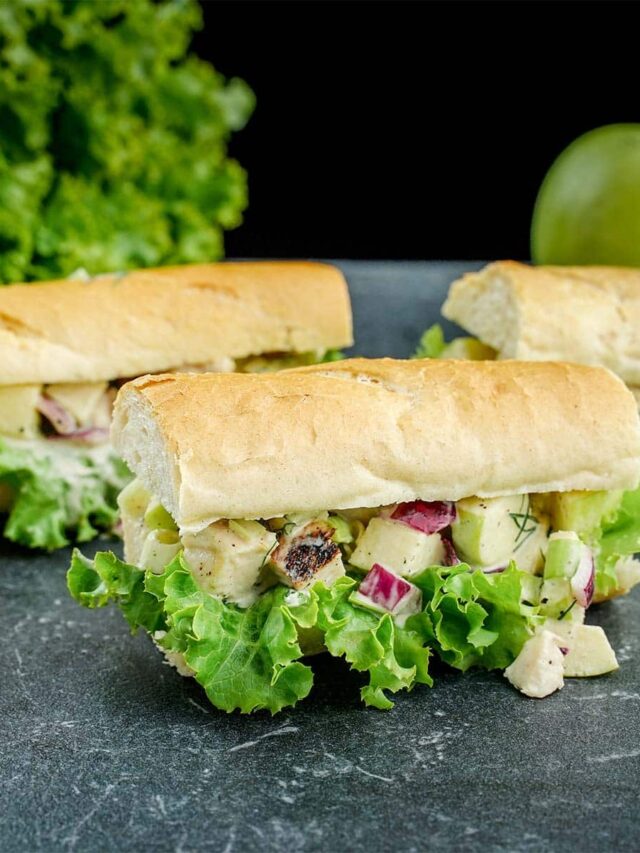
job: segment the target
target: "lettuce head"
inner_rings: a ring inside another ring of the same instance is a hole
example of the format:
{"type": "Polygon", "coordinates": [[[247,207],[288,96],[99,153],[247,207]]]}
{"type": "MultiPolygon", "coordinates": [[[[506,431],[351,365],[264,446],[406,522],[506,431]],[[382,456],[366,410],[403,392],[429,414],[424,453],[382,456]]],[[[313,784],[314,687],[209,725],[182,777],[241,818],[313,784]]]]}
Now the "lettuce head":
{"type": "Polygon", "coordinates": [[[230,134],[244,126],[255,103],[249,87],[239,79],[225,80],[212,66],[187,53],[192,34],[201,24],[201,11],[195,0],[14,0],[0,5],[0,188],[0,281],[5,282],[63,277],[80,267],[94,273],[171,263],[209,261],[223,255],[223,231],[238,225],[247,200],[246,175],[240,166],[226,155],[230,134]]]}

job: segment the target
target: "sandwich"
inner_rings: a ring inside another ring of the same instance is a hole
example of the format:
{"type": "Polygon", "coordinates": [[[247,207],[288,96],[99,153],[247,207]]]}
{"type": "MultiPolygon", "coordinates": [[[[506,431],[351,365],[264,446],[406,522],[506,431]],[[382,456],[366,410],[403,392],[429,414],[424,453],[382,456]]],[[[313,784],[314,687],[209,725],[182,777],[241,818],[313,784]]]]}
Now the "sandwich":
{"type": "Polygon", "coordinates": [[[557,360],[608,367],[625,381],[640,402],[640,270],[627,268],[531,266],[511,261],[503,261],[490,264],[478,272],[467,273],[452,284],[442,310],[444,316],[470,332],[473,338],[459,338],[447,345],[436,327],[423,340],[423,354],[437,354],[443,357],[459,357],[489,359],[557,360]]]}
{"type": "Polygon", "coordinates": [[[461,670],[477,667],[500,670],[528,696],[544,696],[562,686],[564,677],[603,674],[618,666],[603,630],[583,622],[596,590],[621,594],[638,579],[628,557],[640,544],[640,422],[633,397],[619,379],[605,369],[552,363],[376,360],[357,359],[264,375],[164,375],[138,378],[119,390],[111,433],[116,450],[136,476],[118,498],[124,527],[124,560],[103,551],[90,560],[75,551],[68,574],[68,589],[79,603],[93,609],[117,601],[132,630],[144,629],[180,673],[196,678],[215,707],[228,711],[280,710],[309,695],[314,673],[304,657],[324,650],[361,674],[363,702],[381,709],[392,706],[392,693],[432,682],[428,664],[432,655],[461,670]]]}
{"type": "Polygon", "coordinates": [[[123,381],[143,374],[171,371],[268,371],[337,358],[339,349],[352,343],[351,315],[347,287],[341,272],[327,265],[306,263],[235,263],[186,266],[101,276],[90,280],[68,280],[0,288],[0,490],[0,511],[5,516],[4,537],[21,544],[51,550],[113,528],[117,517],[116,497],[131,475],[110,446],[108,430],[114,396],[123,381]]]}

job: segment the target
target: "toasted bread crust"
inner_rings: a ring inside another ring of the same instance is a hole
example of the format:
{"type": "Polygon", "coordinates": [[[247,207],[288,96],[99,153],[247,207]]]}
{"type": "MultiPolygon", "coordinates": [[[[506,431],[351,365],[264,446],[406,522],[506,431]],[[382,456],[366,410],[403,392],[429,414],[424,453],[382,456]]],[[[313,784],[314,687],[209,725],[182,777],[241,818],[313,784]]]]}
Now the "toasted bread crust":
{"type": "Polygon", "coordinates": [[[516,358],[528,360],[557,360],[605,366],[612,370],[630,385],[640,385],[640,269],[601,267],[535,267],[511,261],[499,261],[491,264],[478,272],[468,273],[452,284],[442,311],[444,316],[462,326],[485,343],[497,350],[500,358],[516,358]]]}
{"type": "Polygon", "coordinates": [[[640,427],[635,401],[622,382],[606,369],[554,363],[372,360],[356,359],[267,375],[215,374],[143,377],[122,387],[116,403],[113,430],[114,446],[148,489],[158,496],[183,529],[198,529],[218,518],[267,518],[290,512],[376,506],[415,499],[456,500],[465,497],[582,489],[634,488],[640,477],[640,427]]]}
{"type": "Polygon", "coordinates": [[[68,280],[0,288],[0,384],[91,382],[139,375],[212,362],[228,357],[235,359],[272,352],[300,352],[340,348],[352,344],[351,313],[347,285],[339,269],[323,264],[295,262],[249,262],[172,267],[97,277],[89,282],[68,280]]]}

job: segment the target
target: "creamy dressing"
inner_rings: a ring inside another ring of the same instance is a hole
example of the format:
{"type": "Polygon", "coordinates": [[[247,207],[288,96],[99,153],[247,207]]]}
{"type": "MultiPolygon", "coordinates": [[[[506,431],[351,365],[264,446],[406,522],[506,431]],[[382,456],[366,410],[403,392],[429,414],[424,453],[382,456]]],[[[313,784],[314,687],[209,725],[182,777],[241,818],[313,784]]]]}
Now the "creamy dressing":
{"type": "Polygon", "coordinates": [[[17,439],[0,435],[0,441],[6,446],[25,452],[29,452],[38,459],[47,460],[51,466],[51,470],[62,479],[71,479],[83,476],[87,469],[87,465],[82,460],[89,459],[95,468],[107,470],[111,468],[114,458],[114,454],[109,442],[93,446],[82,445],[62,439],[17,439]]]}
{"type": "Polygon", "coordinates": [[[0,436],[0,443],[17,451],[28,453],[46,466],[52,476],[65,482],[68,487],[67,500],[71,509],[80,512],[83,494],[87,485],[102,482],[119,487],[125,484],[117,469],[120,463],[109,442],[96,446],[84,446],[60,439],[17,439],[0,436]]]}

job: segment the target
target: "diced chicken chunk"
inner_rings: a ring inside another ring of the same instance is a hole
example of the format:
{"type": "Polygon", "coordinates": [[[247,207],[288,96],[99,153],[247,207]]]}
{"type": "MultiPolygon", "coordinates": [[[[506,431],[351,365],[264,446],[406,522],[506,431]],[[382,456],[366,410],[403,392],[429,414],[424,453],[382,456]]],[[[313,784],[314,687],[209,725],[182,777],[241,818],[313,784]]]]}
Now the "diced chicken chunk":
{"type": "Polygon", "coordinates": [[[562,688],[564,684],[563,652],[561,650],[562,640],[550,631],[543,630],[527,641],[516,659],[504,672],[505,677],[520,691],[531,698],[543,698],[562,688]]]}

